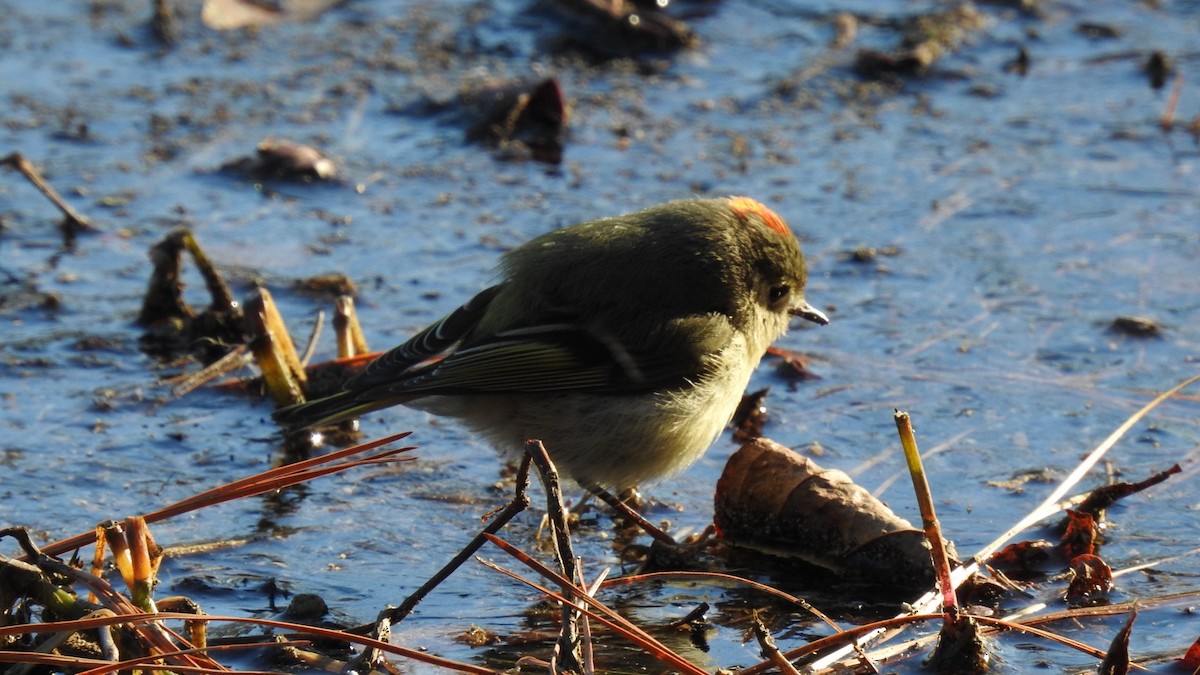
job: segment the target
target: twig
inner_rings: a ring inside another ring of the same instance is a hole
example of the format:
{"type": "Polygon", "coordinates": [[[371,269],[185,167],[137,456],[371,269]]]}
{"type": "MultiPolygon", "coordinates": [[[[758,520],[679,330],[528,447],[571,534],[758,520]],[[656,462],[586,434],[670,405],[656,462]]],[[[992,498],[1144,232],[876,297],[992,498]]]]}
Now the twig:
{"type": "MultiPolygon", "coordinates": [[[[565,578],[570,579],[575,576],[577,563],[571,542],[558,474],[541,440],[527,440],[525,446],[526,454],[538,468],[545,489],[547,500],[547,512],[554,534],[560,571],[565,578]]],[[[570,604],[563,603],[562,629],[557,647],[560,669],[578,673],[582,667],[578,621],[578,614],[570,604]]],[[[572,582],[571,588],[563,587],[564,595],[575,588],[572,582]]],[[[582,584],[582,578],[577,581],[582,584]]]]}
{"type": "Polygon", "coordinates": [[[163,382],[172,386],[171,392],[172,396],[179,398],[215,379],[231,372],[252,362],[252,357],[249,353],[249,347],[243,343],[235,346],[221,358],[198,371],[184,374],[165,379],[163,382]]]}
{"type": "Polygon", "coordinates": [[[312,358],[315,353],[319,335],[323,327],[325,316],[324,312],[318,312],[304,351],[300,357],[300,364],[302,369],[307,367],[312,358]]]}
{"type": "MultiPolygon", "coordinates": [[[[343,673],[349,673],[374,672],[382,659],[383,653],[375,647],[366,647],[357,655],[350,659],[342,670],[343,673]]],[[[387,615],[389,610],[385,609],[379,613],[378,617],[368,637],[386,643],[390,642],[392,623],[387,615]]]]}
{"type": "MultiPolygon", "coordinates": [[[[585,614],[581,616],[580,627],[582,666],[585,675],[594,675],[595,671],[594,662],[593,645],[589,619],[585,614]]],[[[609,568],[604,568],[593,582],[586,587],[587,597],[593,598],[602,586],[609,573],[609,568]]],[[[577,559],[576,574],[582,585],[583,581],[583,573],[581,560],[577,559]]]]}
{"type": "Polygon", "coordinates": [[[649,655],[665,663],[680,672],[700,675],[705,672],[667,647],[648,633],[594,598],[587,595],[584,590],[574,586],[568,579],[494,535],[486,535],[492,543],[539,574],[564,588],[569,588],[572,596],[584,604],[577,604],[569,597],[559,593],[490,562],[480,560],[481,564],[517,580],[561,603],[567,603],[589,617],[601,623],[642,647],[649,655]]]}
{"type": "Polygon", "coordinates": [[[725,580],[745,585],[800,607],[825,623],[837,632],[842,632],[844,629],[822,612],[803,599],[762,583],[727,573],[696,571],[667,571],[647,573],[620,577],[606,581],[604,586],[635,583],[646,580],[668,579],[673,578],[692,579],[696,578],[725,580]]]}
{"type": "Polygon", "coordinates": [[[798,670],[781,654],[772,637],[756,612],[752,624],[753,633],[759,645],[763,657],[774,665],[784,675],[800,675],[798,670]]]}
{"type": "Polygon", "coordinates": [[[44,178],[34,165],[30,162],[18,151],[0,159],[0,165],[8,165],[22,174],[48,199],[63,213],[65,220],[64,234],[69,237],[79,230],[99,231],[99,228],[94,225],[85,217],[70,206],[61,196],[44,178]]]}
{"type": "Polygon", "coordinates": [[[1183,81],[1182,73],[1176,73],[1173,84],[1171,93],[1166,106],[1160,118],[1160,128],[1165,132],[1169,132],[1173,128],[1174,116],[1180,97],[1183,81]]]}
{"type": "MultiPolygon", "coordinates": [[[[459,662],[366,637],[352,634],[339,630],[270,619],[216,615],[200,615],[163,612],[152,614],[136,613],[96,619],[16,625],[0,627],[0,636],[64,630],[89,630],[104,625],[158,623],[164,621],[186,621],[227,622],[276,628],[295,633],[316,636],[323,639],[350,642],[448,670],[481,675],[496,675],[497,671],[467,663],[459,662]]],[[[115,670],[119,664],[102,663],[109,673],[115,670]]],[[[184,670],[173,666],[171,670],[184,670]]]]}

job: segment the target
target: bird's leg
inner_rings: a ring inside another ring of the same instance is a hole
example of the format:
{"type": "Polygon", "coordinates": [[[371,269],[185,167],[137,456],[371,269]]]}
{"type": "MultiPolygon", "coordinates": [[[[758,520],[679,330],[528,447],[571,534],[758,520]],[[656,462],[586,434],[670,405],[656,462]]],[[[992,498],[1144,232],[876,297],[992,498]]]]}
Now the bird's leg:
{"type": "Polygon", "coordinates": [[[593,484],[585,486],[588,491],[618,512],[635,523],[656,541],[672,546],[678,545],[676,540],[658,527],[651,523],[639,513],[620,499],[603,488],[593,484]]]}

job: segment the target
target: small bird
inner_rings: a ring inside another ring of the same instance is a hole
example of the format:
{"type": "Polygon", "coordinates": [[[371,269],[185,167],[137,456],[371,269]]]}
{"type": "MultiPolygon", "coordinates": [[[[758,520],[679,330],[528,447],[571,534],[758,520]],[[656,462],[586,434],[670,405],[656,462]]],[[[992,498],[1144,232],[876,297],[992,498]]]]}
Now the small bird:
{"type": "Polygon", "coordinates": [[[367,412],[399,404],[458,419],[515,459],[528,439],[541,439],[559,471],[584,486],[620,490],[681,471],[699,458],[726,427],[767,346],[787,331],[792,315],[825,325],[829,318],[805,301],[806,268],[800,245],[784,220],[764,205],[747,197],[674,201],[629,214],[581,223],[542,235],[504,254],[499,263],[500,281],[399,346],[377,357],[333,396],[278,409],[273,417],[286,428],[299,429],[355,418],[367,412]]]}

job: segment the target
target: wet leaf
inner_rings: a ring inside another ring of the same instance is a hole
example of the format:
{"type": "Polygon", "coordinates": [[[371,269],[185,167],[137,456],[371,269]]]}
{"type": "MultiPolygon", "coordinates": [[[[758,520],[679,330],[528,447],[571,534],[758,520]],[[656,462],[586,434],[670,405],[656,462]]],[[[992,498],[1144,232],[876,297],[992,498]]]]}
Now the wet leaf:
{"type": "Polygon", "coordinates": [[[790,380],[796,381],[812,379],[821,379],[820,375],[808,369],[809,357],[800,353],[774,346],[767,349],[767,354],[781,359],[776,371],[782,376],[790,380]]]}
{"type": "Polygon", "coordinates": [[[1129,672],[1130,666],[1129,641],[1133,624],[1138,614],[1136,605],[1130,612],[1125,623],[1114,638],[1098,671],[1099,675],[1125,675],[1129,672]]]}
{"type": "Polygon", "coordinates": [[[829,569],[843,576],[883,584],[898,584],[905,588],[925,587],[933,582],[930,558],[924,535],[840,471],[823,469],[814,462],[768,439],[760,438],[745,444],[730,458],[717,485],[714,519],[719,535],[730,543],[780,557],[791,558],[829,569]]]}
{"type": "Polygon", "coordinates": [[[1070,569],[1072,577],[1066,593],[1067,604],[1073,607],[1090,606],[1107,603],[1107,594],[1113,589],[1113,580],[1111,568],[1099,557],[1089,554],[1076,556],[1071,562],[1070,569]]]}
{"type": "Polygon", "coordinates": [[[1101,536],[1096,519],[1088,513],[1074,510],[1068,510],[1064,533],[1058,545],[1065,560],[1074,560],[1077,556],[1094,554],[1095,547],[1100,540],[1101,536]]]}
{"type": "Polygon", "coordinates": [[[1007,546],[993,556],[987,563],[1010,572],[1018,571],[1020,572],[1043,571],[1050,560],[1055,559],[1055,545],[1047,540],[1035,540],[1014,543],[1007,546]]]}
{"type": "Polygon", "coordinates": [[[1182,662],[1185,668],[1194,671],[1200,668],[1200,637],[1198,637],[1189,648],[1183,657],[1182,662]]]}

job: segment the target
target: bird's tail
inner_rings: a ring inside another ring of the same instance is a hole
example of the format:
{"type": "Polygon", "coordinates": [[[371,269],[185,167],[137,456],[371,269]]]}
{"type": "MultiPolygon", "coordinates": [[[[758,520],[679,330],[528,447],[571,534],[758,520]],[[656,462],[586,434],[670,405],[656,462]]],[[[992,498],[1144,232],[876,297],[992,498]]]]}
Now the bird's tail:
{"type": "Polygon", "coordinates": [[[383,407],[378,400],[365,402],[356,399],[354,392],[344,391],[308,402],[282,407],[273,412],[272,418],[285,429],[295,430],[328,425],[358,417],[367,412],[383,407]]]}

